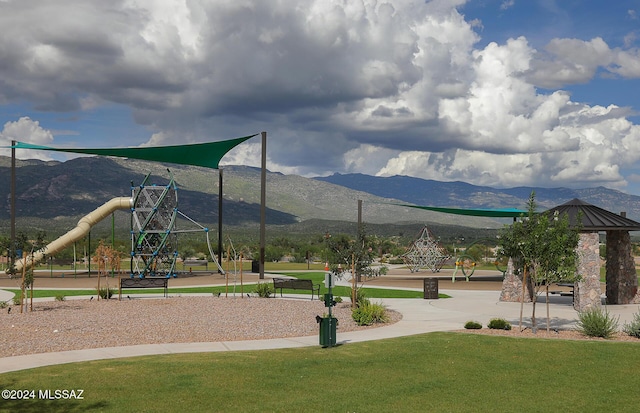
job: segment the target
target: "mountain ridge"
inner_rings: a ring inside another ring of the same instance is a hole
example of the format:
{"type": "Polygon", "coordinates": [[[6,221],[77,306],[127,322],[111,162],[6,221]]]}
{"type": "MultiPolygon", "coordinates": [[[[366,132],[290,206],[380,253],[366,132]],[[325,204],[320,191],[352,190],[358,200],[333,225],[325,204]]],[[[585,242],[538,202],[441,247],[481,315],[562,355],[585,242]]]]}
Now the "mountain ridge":
{"type": "Polygon", "coordinates": [[[515,208],[526,209],[526,201],[533,191],[536,196],[536,202],[540,209],[548,209],[575,198],[579,199],[615,213],[626,212],[628,217],[635,220],[640,220],[640,197],[604,187],[575,189],[562,187],[550,188],[522,186],[502,189],[485,186],[477,186],[460,181],[446,182],[423,179],[399,175],[388,177],[378,177],[361,174],[335,174],[325,177],[312,178],[356,190],[367,188],[373,195],[386,196],[404,194],[401,199],[411,204],[441,207],[474,208],[515,208]]]}
{"type": "MultiPolygon", "coordinates": [[[[640,197],[601,187],[583,189],[522,187],[499,189],[460,182],[443,182],[403,176],[377,177],[360,174],[337,174],[327,177],[308,178],[276,172],[267,172],[267,224],[281,228],[310,221],[357,222],[357,200],[363,200],[363,221],[372,224],[400,224],[423,223],[481,228],[500,228],[506,221],[479,217],[467,217],[398,206],[404,204],[466,208],[526,208],[526,202],[532,190],[536,192],[536,201],[546,210],[576,197],[615,213],[626,211],[629,219],[640,220],[640,197]]],[[[219,178],[216,170],[182,165],[170,165],[121,158],[81,157],[64,162],[29,160],[16,160],[17,217],[23,222],[65,226],[114,197],[131,195],[131,185],[139,185],[146,175],[150,173],[150,183],[161,184],[168,182],[170,170],[178,188],[180,210],[204,225],[217,225],[219,178]]],[[[260,218],[260,169],[251,166],[223,166],[223,224],[240,227],[258,225],[260,218]]],[[[0,179],[8,184],[0,186],[0,231],[7,231],[10,214],[10,157],[0,157],[0,179]]]]}

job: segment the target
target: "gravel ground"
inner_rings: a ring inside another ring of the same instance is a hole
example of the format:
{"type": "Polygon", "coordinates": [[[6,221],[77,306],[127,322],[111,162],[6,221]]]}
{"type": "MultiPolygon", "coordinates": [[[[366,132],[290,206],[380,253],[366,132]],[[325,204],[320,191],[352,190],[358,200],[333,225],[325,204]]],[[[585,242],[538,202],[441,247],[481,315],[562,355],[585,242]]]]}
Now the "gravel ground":
{"type": "MultiPolygon", "coordinates": [[[[73,300],[34,303],[34,311],[21,314],[16,306],[9,314],[6,309],[0,312],[0,357],[92,348],[165,343],[234,341],[318,335],[319,328],[314,317],[328,313],[326,308],[320,300],[204,297],[173,297],[168,299],[94,300],[73,300]]],[[[338,333],[381,326],[364,327],[356,326],[351,317],[351,310],[348,303],[341,303],[332,309],[332,314],[339,320],[338,333]]],[[[391,324],[401,319],[401,314],[388,310],[391,324]]]]}

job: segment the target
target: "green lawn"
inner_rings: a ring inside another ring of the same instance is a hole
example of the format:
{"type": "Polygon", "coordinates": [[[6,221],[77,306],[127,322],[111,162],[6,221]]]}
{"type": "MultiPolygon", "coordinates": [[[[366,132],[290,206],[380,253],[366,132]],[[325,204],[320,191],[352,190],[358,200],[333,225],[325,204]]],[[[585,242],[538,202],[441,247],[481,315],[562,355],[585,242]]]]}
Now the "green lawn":
{"type": "MultiPolygon", "coordinates": [[[[365,288],[364,291],[366,296],[370,298],[423,298],[423,292],[401,290],[385,289],[365,288]]],[[[96,295],[96,289],[86,290],[40,290],[36,289],[34,292],[34,298],[43,298],[54,297],[61,295],[67,297],[96,295]]],[[[218,286],[216,287],[187,287],[169,288],[169,294],[219,293],[224,294],[228,291],[225,286],[218,286]]],[[[139,294],[163,294],[163,289],[122,289],[122,295],[139,294]]],[[[350,297],[350,287],[334,287],[333,292],[335,296],[350,297]]],[[[252,293],[256,284],[244,284],[243,289],[238,284],[235,289],[235,294],[244,293],[252,293]]],[[[310,292],[302,290],[292,290],[284,289],[282,294],[303,294],[310,295],[310,292]]],[[[16,295],[20,293],[20,289],[3,289],[12,292],[16,295]]],[[[233,285],[229,285],[228,294],[233,294],[234,290],[233,285]]],[[[321,290],[321,295],[328,291],[322,285],[321,290]]],[[[439,298],[449,298],[449,296],[444,294],[439,294],[439,298]]],[[[117,288],[114,295],[117,296],[117,288]]]]}
{"type": "MultiPolygon", "coordinates": [[[[365,296],[369,298],[424,298],[424,291],[392,290],[394,289],[371,288],[367,288],[365,281],[363,289],[365,296]]],[[[324,284],[325,274],[324,272],[307,272],[303,273],[297,272],[279,272],[280,275],[291,276],[302,279],[310,279],[316,284],[321,284],[320,292],[321,296],[328,291],[324,284]]],[[[350,297],[351,293],[351,287],[337,286],[332,288],[334,296],[350,297]]],[[[301,291],[287,290],[285,288],[284,293],[301,293],[301,291]]],[[[439,294],[439,298],[450,298],[450,296],[443,294],[439,294]]]]}
{"type": "MultiPolygon", "coordinates": [[[[363,291],[368,298],[423,298],[424,294],[422,291],[413,291],[389,289],[369,288],[365,287],[363,291]]],[[[233,293],[233,285],[231,282],[227,290],[227,286],[203,287],[181,287],[169,288],[169,294],[219,293],[224,294],[228,291],[229,295],[233,293]]],[[[66,297],[79,296],[96,295],[96,289],[78,290],[44,290],[36,289],[34,292],[34,298],[41,298],[54,297],[58,295],[62,295],[66,297]]],[[[288,275],[300,278],[311,279],[314,283],[321,284],[321,296],[328,291],[324,286],[324,272],[293,273],[279,273],[283,275],[288,275]]],[[[163,289],[122,289],[123,295],[136,294],[163,294],[163,289]]],[[[338,286],[333,288],[333,292],[334,296],[350,297],[350,287],[338,286]]],[[[242,287],[238,284],[236,285],[235,292],[252,293],[256,284],[253,284],[246,284],[242,287]]],[[[310,295],[310,292],[302,290],[290,290],[284,289],[282,294],[305,294],[310,295]]],[[[4,289],[19,295],[20,289],[4,289]]],[[[445,294],[439,294],[439,298],[450,298],[445,294]]],[[[263,281],[271,283],[270,280],[263,281]]],[[[117,295],[117,287],[115,290],[117,295]]]]}
{"type": "Polygon", "coordinates": [[[344,345],[325,349],[319,347],[240,352],[202,353],[150,356],[53,366],[0,375],[1,389],[65,389],[82,389],[84,400],[0,400],[0,412],[60,412],[64,411],[137,412],[412,412],[544,412],[548,411],[581,412],[599,411],[636,412],[638,407],[635,396],[640,385],[638,343],[521,339],[454,333],[431,333],[422,335],[344,345]]]}

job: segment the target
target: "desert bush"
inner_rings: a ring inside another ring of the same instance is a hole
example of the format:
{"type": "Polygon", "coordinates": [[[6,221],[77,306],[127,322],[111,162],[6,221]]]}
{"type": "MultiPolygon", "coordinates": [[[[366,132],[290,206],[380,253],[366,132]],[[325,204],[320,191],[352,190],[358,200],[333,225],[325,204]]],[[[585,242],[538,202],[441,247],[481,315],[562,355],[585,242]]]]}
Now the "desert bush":
{"type": "Polygon", "coordinates": [[[253,292],[257,294],[259,296],[257,297],[265,298],[269,298],[273,292],[270,284],[266,283],[258,283],[255,288],[253,292]]]}
{"type": "Polygon", "coordinates": [[[489,322],[487,326],[491,329],[510,330],[511,330],[512,327],[510,323],[505,320],[501,318],[494,318],[489,321],[489,322]]]}
{"type": "Polygon", "coordinates": [[[65,301],[66,299],[65,295],[61,294],[57,294],[55,297],[55,301],[65,301]]]}
{"type": "Polygon", "coordinates": [[[116,292],[112,289],[107,287],[101,287],[100,289],[96,288],[97,293],[101,299],[110,299],[113,295],[116,292]]]}
{"type": "Polygon", "coordinates": [[[625,323],[623,327],[623,332],[631,336],[636,338],[640,338],[640,312],[634,313],[634,317],[630,323],[625,323]]]}
{"type": "MultiPolygon", "coordinates": [[[[367,298],[365,292],[361,289],[357,288],[355,289],[356,305],[357,307],[369,305],[370,303],[369,299],[367,298]]],[[[353,297],[353,288],[351,288],[350,291],[350,297],[353,297]]]]}
{"type": "Polygon", "coordinates": [[[381,304],[373,303],[368,302],[368,303],[363,305],[359,305],[354,309],[352,311],[352,318],[357,324],[362,326],[367,325],[371,325],[375,323],[384,323],[388,321],[388,316],[386,313],[386,307],[381,304]]]}
{"type": "Polygon", "coordinates": [[[478,322],[474,321],[469,321],[465,323],[464,328],[467,329],[480,329],[482,328],[482,324],[478,322]]]}
{"type": "Polygon", "coordinates": [[[589,337],[601,337],[607,339],[612,337],[618,331],[618,322],[619,318],[615,318],[606,311],[600,308],[593,308],[579,313],[579,319],[577,323],[577,331],[589,337]]]}
{"type": "Polygon", "coordinates": [[[0,309],[4,309],[8,307],[8,303],[5,301],[0,301],[0,309]]]}

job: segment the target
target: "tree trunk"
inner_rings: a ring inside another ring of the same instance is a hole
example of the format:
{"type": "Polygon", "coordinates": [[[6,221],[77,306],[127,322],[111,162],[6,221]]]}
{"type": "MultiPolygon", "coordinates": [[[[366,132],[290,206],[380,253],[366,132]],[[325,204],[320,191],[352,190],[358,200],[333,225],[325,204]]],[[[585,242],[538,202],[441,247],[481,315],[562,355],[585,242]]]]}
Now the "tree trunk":
{"type": "MultiPolygon", "coordinates": [[[[532,324],[532,330],[534,334],[537,332],[537,326],[535,314],[536,310],[536,300],[534,299],[532,302],[532,314],[531,318],[532,324]]],[[[538,296],[534,297],[534,298],[538,298],[536,297],[538,296]]]]}
{"type": "Polygon", "coordinates": [[[533,280],[535,275],[536,279],[538,275],[535,266],[532,270],[533,274],[530,278],[532,286],[533,293],[532,302],[532,314],[531,318],[532,326],[532,330],[534,334],[537,333],[536,310],[536,304],[539,287],[538,282],[533,280]]]}
{"type": "Polygon", "coordinates": [[[546,301],[547,321],[547,333],[549,333],[550,329],[550,317],[549,298],[549,285],[547,282],[546,287],[546,301]]]}

